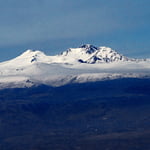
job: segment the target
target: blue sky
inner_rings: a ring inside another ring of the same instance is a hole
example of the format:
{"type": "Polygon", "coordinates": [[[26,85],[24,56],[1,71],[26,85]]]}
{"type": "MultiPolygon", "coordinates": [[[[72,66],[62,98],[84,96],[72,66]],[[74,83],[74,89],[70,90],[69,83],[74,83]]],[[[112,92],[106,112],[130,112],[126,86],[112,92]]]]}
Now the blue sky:
{"type": "Polygon", "coordinates": [[[0,0],[0,61],[10,59],[19,55],[27,49],[38,49],[43,51],[49,55],[53,55],[61,52],[65,50],[70,47],[77,47],[83,44],[88,43],[92,44],[96,46],[106,46],[111,47],[121,53],[127,56],[132,57],[145,58],[150,57],[150,10],[149,8],[150,4],[149,0],[87,0],[76,0],[78,1],[70,0],[0,0]]]}

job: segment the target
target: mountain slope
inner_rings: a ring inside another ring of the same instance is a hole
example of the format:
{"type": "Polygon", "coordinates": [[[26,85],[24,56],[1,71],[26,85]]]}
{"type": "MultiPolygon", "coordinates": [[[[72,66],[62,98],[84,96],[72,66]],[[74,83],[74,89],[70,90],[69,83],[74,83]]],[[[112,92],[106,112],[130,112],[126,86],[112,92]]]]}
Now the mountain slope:
{"type": "Polygon", "coordinates": [[[71,48],[59,55],[51,56],[46,55],[42,52],[38,50],[34,51],[35,50],[28,50],[19,56],[11,60],[4,62],[0,63],[0,88],[11,87],[29,87],[35,85],[41,84],[45,84],[55,86],[60,86],[65,84],[74,83],[89,82],[119,78],[123,78],[132,77],[132,78],[149,77],[150,75],[150,60],[143,60],[131,59],[119,54],[115,51],[110,48],[104,47],[100,47],[98,48],[92,45],[86,44],[88,45],[83,45],[79,48],[71,48]]]}
{"type": "Polygon", "coordinates": [[[148,60],[140,59],[142,60],[137,59],[129,58],[118,53],[114,50],[108,47],[96,47],[92,45],[88,44],[84,45],[83,45],[78,48],[70,48],[67,50],[58,55],[52,56],[48,56],[41,51],[37,50],[28,50],[23,53],[19,56],[11,60],[1,63],[0,64],[1,65],[5,66],[6,65],[10,65],[8,66],[14,65],[18,66],[29,65],[29,64],[37,62],[50,64],[53,63],[65,63],[74,64],[78,63],[78,64],[82,63],[93,64],[105,63],[118,62],[135,61],[137,62],[142,61],[146,61],[148,60]]]}
{"type": "Polygon", "coordinates": [[[41,85],[43,86],[29,88],[0,90],[0,134],[0,149],[3,150],[79,150],[109,150],[150,150],[150,103],[149,99],[150,95],[150,79],[118,79],[108,81],[92,83],[76,84],[67,85],[62,87],[52,87],[41,85]]]}
{"type": "Polygon", "coordinates": [[[62,53],[62,56],[67,57],[65,58],[69,57],[77,59],[75,60],[82,63],[96,64],[94,63],[107,63],[119,61],[125,61],[132,60],[128,58],[120,54],[119,54],[115,51],[108,47],[99,47],[99,48],[89,44],[85,44],[87,45],[83,45],[79,48],[71,48],[66,51],[62,53]]]}

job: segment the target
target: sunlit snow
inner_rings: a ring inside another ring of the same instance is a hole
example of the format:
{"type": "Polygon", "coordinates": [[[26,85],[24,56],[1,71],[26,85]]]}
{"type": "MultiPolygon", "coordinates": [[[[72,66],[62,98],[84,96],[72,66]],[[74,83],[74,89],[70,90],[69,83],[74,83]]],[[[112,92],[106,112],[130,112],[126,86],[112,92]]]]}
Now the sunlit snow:
{"type": "Polygon", "coordinates": [[[143,78],[150,77],[150,59],[145,60],[131,59],[119,54],[115,51],[110,48],[105,47],[101,47],[97,48],[91,45],[84,45],[79,48],[71,48],[59,55],[53,56],[46,56],[43,52],[39,51],[28,50],[19,56],[11,60],[4,62],[0,63],[0,88],[23,87],[29,87],[34,85],[45,84],[53,86],[59,86],[64,85],[70,83],[80,83],[97,81],[114,79],[119,78],[143,78]]]}

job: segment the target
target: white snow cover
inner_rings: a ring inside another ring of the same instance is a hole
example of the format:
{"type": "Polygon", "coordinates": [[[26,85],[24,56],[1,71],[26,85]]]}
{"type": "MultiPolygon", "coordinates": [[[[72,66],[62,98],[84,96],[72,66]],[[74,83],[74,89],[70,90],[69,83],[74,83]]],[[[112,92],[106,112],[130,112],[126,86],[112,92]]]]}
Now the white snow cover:
{"type": "Polygon", "coordinates": [[[87,45],[83,45],[79,48],[71,48],[59,55],[53,56],[47,56],[42,52],[38,50],[28,50],[19,56],[11,60],[4,62],[0,63],[0,89],[4,88],[27,87],[35,86],[40,84],[44,84],[54,86],[59,86],[64,85],[70,83],[80,83],[97,81],[114,79],[119,78],[129,78],[127,77],[136,78],[150,78],[150,59],[131,59],[119,54],[115,51],[110,48],[106,47],[100,47],[98,48],[92,45],[88,44],[87,45]]]}

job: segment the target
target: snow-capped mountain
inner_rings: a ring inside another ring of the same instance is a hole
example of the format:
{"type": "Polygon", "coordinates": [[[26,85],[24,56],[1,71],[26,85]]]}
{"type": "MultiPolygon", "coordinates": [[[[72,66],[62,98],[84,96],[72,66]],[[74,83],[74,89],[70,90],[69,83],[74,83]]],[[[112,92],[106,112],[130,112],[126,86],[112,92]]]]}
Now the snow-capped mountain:
{"type": "Polygon", "coordinates": [[[92,45],[87,44],[82,46],[78,48],[71,48],[58,55],[52,56],[47,56],[42,52],[38,50],[28,50],[19,56],[11,60],[4,62],[0,63],[0,88],[21,87],[29,87],[34,85],[45,84],[53,86],[58,86],[70,83],[78,83],[95,81],[113,79],[119,78],[134,77],[150,77],[150,59],[144,60],[131,59],[119,54],[115,51],[110,48],[106,47],[96,47],[92,45]]]}
{"type": "Polygon", "coordinates": [[[66,57],[67,60],[68,56],[70,59],[70,57],[76,59],[76,61],[83,63],[95,64],[96,63],[108,63],[118,61],[128,61],[133,59],[130,59],[122,55],[117,53],[116,51],[111,49],[112,48],[106,47],[96,47],[92,45],[88,44],[85,45],[80,46],[82,47],[76,48],[71,48],[64,52],[62,54],[63,57],[66,57]]]}
{"type": "Polygon", "coordinates": [[[19,56],[11,60],[4,62],[0,63],[1,64],[4,66],[7,65],[12,66],[16,65],[17,66],[24,66],[36,63],[52,63],[53,60],[55,56],[48,56],[44,54],[44,52],[37,50],[27,50],[19,56]]]}
{"type": "Polygon", "coordinates": [[[15,64],[17,66],[22,66],[31,64],[36,63],[45,63],[49,64],[54,63],[59,63],[66,64],[64,63],[73,64],[77,64],[84,63],[91,64],[108,63],[117,62],[134,61],[138,62],[139,61],[147,61],[143,59],[144,60],[135,59],[126,57],[120,54],[108,47],[96,47],[92,45],[88,44],[85,45],[80,46],[82,47],[76,48],[70,48],[67,50],[58,55],[52,56],[48,56],[44,54],[44,52],[37,50],[28,50],[23,53],[19,56],[11,60],[1,63],[3,66],[7,65],[11,66],[15,64]]]}

